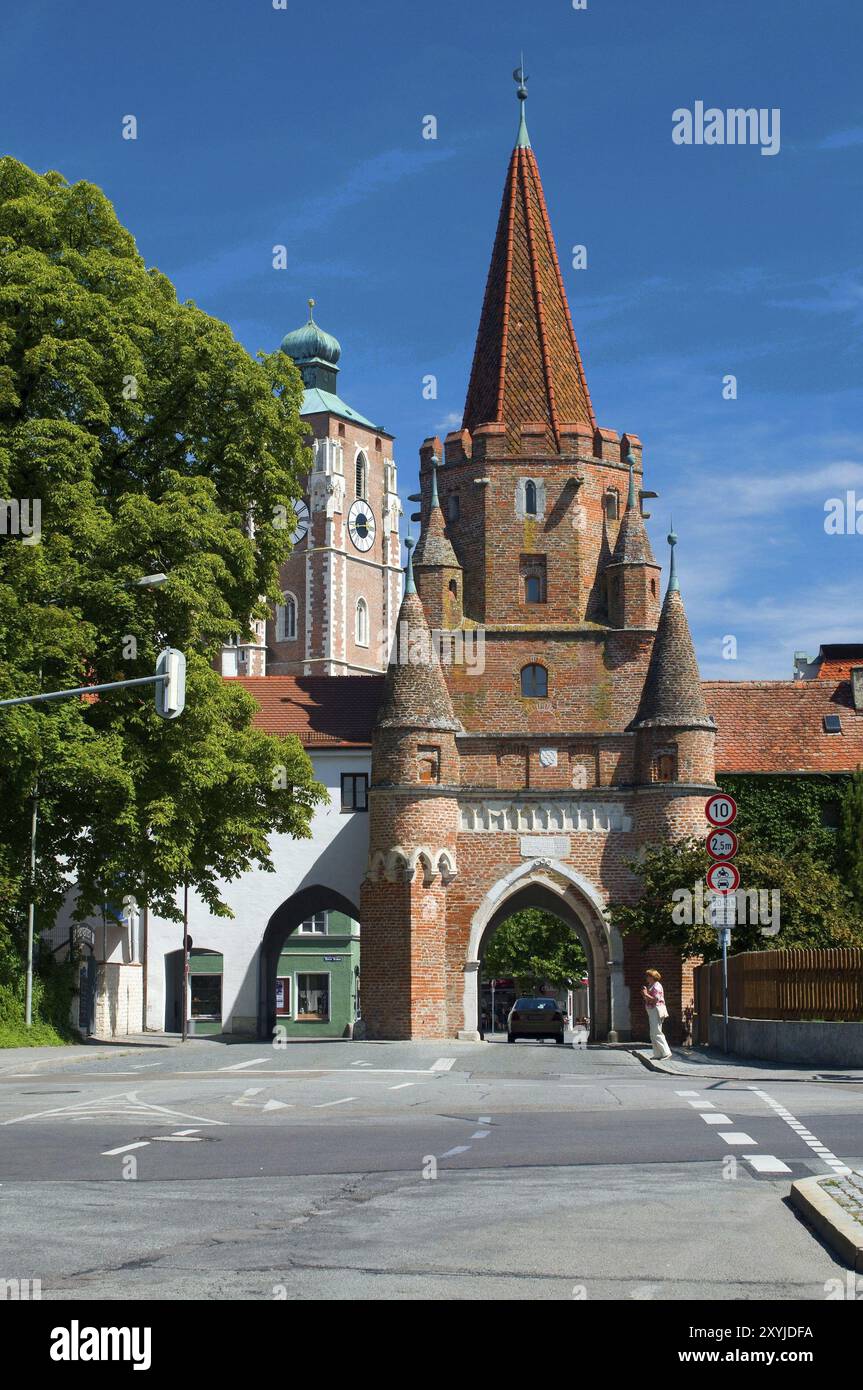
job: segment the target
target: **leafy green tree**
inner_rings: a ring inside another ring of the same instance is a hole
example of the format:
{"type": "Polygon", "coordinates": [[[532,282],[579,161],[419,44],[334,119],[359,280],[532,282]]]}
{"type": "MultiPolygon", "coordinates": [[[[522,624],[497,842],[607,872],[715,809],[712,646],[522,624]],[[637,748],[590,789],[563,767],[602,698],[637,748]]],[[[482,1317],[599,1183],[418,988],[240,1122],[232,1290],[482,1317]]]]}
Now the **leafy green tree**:
{"type": "Polygon", "coordinates": [[[515,978],[520,990],[535,990],[544,982],[561,985],[582,976],[587,968],[586,956],[578,939],[567,924],[549,912],[530,908],[515,913],[496,930],[484,955],[483,972],[486,978],[515,978]]]}
{"type": "Polygon", "coordinates": [[[854,900],[857,914],[863,917],[863,768],[858,768],[846,784],[840,802],[840,819],[838,841],[839,855],[843,877],[854,900]]]}
{"type": "MultiPolygon", "coordinates": [[[[801,852],[793,859],[742,845],[735,861],[741,873],[741,890],[767,890],[767,910],[771,910],[773,889],[779,892],[779,932],[765,936],[760,922],[742,921],[732,928],[732,944],[734,951],[810,947],[854,946],[863,944],[863,922],[844,883],[821,860],[801,852]]],[[[704,908],[704,889],[710,860],[703,842],[694,838],[650,846],[632,868],[641,880],[642,892],[635,905],[612,904],[609,910],[610,921],[624,933],[636,933],[646,944],[667,943],[684,956],[717,957],[720,952],[715,931],[704,908]],[[687,911],[687,900],[679,895],[683,889],[691,896],[692,910],[687,911]],[[702,922],[697,921],[700,894],[702,922]]]]}
{"type": "MultiPolygon", "coordinates": [[[[158,650],[167,643],[186,652],[187,709],[172,723],[155,715],[151,687],[0,712],[0,935],[20,943],[28,891],[27,854],[32,790],[39,787],[38,921],[48,924],[71,878],[77,882],[81,913],[130,892],[146,897],[159,913],[176,917],[176,890],[187,881],[217,914],[228,912],[216,885],[253,866],[272,871],[267,838],[274,832],[304,837],[323,790],[314,781],[310,763],[296,739],[273,737],[251,727],[256,705],[239,683],[223,680],[214,665],[225,640],[250,637],[252,623],[278,595],[278,568],[290,551],[294,503],[311,462],[299,416],[303,383],[282,352],[251,358],[224,325],[178,297],[165,275],[147,268],[103,193],[88,182],[70,186],[57,172],[41,176],[11,158],[0,159],[0,498],[17,503],[32,532],[0,536],[0,697],[153,674],[158,650]],[[141,589],[135,580],[158,571],[169,575],[162,589],[141,589]]],[[[7,530],[14,530],[15,509],[6,508],[7,530]]]]}

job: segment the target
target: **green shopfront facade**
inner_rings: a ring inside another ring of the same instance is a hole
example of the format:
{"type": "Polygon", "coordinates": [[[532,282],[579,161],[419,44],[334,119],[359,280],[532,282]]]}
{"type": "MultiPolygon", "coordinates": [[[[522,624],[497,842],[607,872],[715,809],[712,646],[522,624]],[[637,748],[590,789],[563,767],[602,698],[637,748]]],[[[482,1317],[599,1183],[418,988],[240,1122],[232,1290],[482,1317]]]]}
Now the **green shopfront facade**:
{"type": "Polygon", "coordinates": [[[299,924],[285,940],[278,959],[275,987],[276,1027],[287,1038],[349,1038],[360,1013],[360,925],[343,912],[332,910],[317,913],[299,924]]]}

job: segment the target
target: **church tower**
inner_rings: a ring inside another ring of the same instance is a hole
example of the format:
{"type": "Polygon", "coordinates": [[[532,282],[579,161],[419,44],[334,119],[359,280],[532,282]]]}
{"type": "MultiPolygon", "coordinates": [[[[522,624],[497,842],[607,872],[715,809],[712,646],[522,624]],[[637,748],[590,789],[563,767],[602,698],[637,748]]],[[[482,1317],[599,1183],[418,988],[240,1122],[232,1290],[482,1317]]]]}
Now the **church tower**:
{"type": "Polygon", "coordinates": [[[314,300],[309,300],[309,322],[284,337],[281,347],[302,373],[305,390],[301,411],[314,457],[303,501],[297,505],[298,519],[293,552],[281,570],[282,602],[266,626],[267,674],[318,675],[371,674],[385,671],[401,595],[402,575],[399,546],[400,505],[391,434],[352,408],[337,393],[341,344],[314,321],[314,300]]]}

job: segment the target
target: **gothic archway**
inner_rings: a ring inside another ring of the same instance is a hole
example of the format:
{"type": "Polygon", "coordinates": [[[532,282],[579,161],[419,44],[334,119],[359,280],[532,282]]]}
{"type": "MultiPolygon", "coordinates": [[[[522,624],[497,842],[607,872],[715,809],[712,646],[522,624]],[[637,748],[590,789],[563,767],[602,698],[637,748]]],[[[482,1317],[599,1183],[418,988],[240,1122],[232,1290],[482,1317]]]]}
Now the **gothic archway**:
{"type": "Polygon", "coordinates": [[[591,1036],[597,1040],[615,1039],[614,1020],[620,1017],[623,1004],[620,945],[604,917],[602,900],[593,885],[581,875],[563,864],[534,861],[516,868],[489,891],[479,905],[472,919],[466,958],[464,962],[463,1023],[462,1038],[479,1037],[480,969],[485,945],[498,927],[516,912],[526,907],[537,907],[550,912],[569,926],[581,943],[587,956],[590,994],[591,1036]]]}
{"type": "Polygon", "coordinates": [[[271,1042],[276,1025],[276,983],[278,963],[285,940],[300,924],[318,913],[329,911],[341,912],[355,921],[360,921],[360,914],[357,906],[341,894],[324,885],[314,885],[300,890],[282,903],[271,916],[262,940],[259,955],[258,1024],[258,1038],[271,1042]]]}

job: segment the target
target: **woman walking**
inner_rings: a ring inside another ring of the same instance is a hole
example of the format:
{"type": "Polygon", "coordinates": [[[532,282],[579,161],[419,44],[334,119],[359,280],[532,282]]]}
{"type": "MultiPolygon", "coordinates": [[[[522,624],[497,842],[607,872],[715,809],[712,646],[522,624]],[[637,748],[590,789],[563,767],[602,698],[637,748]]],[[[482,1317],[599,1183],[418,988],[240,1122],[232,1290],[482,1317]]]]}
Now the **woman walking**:
{"type": "Polygon", "coordinates": [[[666,1059],[672,1056],[671,1050],[664,1036],[662,1028],[663,1022],[668,1016],[660,973],[654,969],[648,969],[645,974],[646,985],[641,988],[649,1022],[650,1038],[653,1045],[653,1058],[666,1059]]]}

